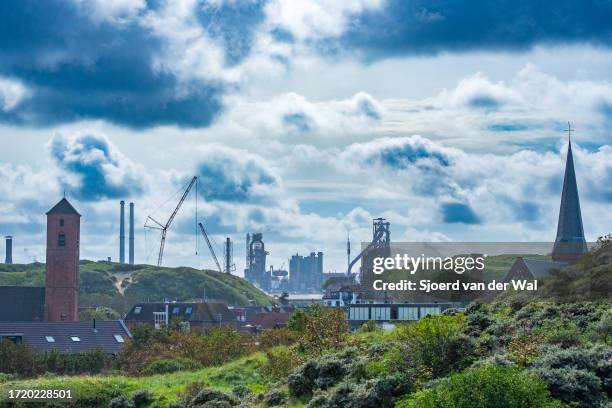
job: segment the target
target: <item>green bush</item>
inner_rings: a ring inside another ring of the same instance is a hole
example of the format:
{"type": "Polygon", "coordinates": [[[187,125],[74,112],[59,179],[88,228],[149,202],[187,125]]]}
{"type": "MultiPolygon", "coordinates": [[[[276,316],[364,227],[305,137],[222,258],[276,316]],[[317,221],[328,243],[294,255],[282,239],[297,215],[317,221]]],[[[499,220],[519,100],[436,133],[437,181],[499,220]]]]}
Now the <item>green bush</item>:
{"type": "Polygon", "coordinates": [[[606,344],[612,344],[612,310],[606,310],[603,314],[600,320],[592,324],[591,328],[592,336],[595,341],[601,341],[606,344]]]}
{"type": "Polygon", "coordinates": [[[330,395],[320,394],[314,396],[307,407],[312,408],[326,408],[347,407],[370,408],[392,408],[398,397],[407,393],[412,389],[412,385],[403,376],[386,376],[379,378],[369,380],[358,384],[351,382],[343,382],[330,393],[330,395]]]}
{"type": "Polygon", "coordinates": [[[23,345],[18,345],[8,340],[0,340],[0,373],[13,374],[20,376],[32,376],[44,371],[40,366],[37,360],[35,353],[23,345]]]}
{"type": "Polygon", "coordinates": [[[562,403],[550,399],[550,395],[544,383],[536,377],[528,375],[516,368],[489,365],[479,368],[467,370],[440,380],[431,388],[417,392],[407,397],[396,404],[396,408],[542,408],[563,407],[562,403]]]}
{"type": "Polygon", "coordinates": [[[314,361],[308,361],[290,374],[287,380],[288,387],[291,395],[298,397],[309,395],[312,393],[318,373],[318,364],[314,361]]]}
{"type": "Polygon", "coordinates": [[[563,349],[556,347],[549,348],[545,354],[533,364],[533,372],[541,378],[548,386],[553,396],[565,402],[574,402],[583,407],[597,406],[605,397],[605,393],[610,394],[612,390],[612,348],[601,346],[587,348],[578,347],[563,349]]]}
{"type": "Polygon", "coordinates": [[[278,328],[274,329],[263,330],[259,337],[259,347],[264,350],[277,346],[286,345],[291,345],[297,342],[298,338],[298,334],[294,331],[292,331],[286,328],[278,328]]]}
{"type": "Polygon", "coordinates": [[[581,407],[587,408],[594,407],[599,407],[603,399],[601,387],[601,380],[592,372],[583,369],[567,368],[558,368],[556,369],[538,369],[533,371],[547,384],[553,396],[567,403],[574,403],[581,407]]]}
{"type": "Polygon", "coordinates": [[[293,371],[288,378],[288,384],[291,395],[299,397],[312,394],[316,390],[326,389],[337,384],[350,374],[354,374],[354,368],[361,365],[364,361],[359,357],[356,349],[350,347],[333,354],[328,354],[313,360],[310,360],[293,371]]]}
{"type": "Polygon", "coordinates": [[[266,354],[267,359],[262,368],[262,373],[267,377],[274,381],[277,381],[285,378],[297,367],[302,363],[302,359],[292,348],[285,346],[278,346],[267,351],[266,354]]]}
{"type": "Polygon", "coordinates": [[[359,328],[358,331],[362,333],[366,333],[375,332],[381,330],[381,329],[375,321],[371,320],[364,322],[359,328]]]}
{"type": "Polygon", "coordinates": [[[154,398],[153,394],[148,390],[138,390],[133,393],[132,397],[132,401],[135,408],[143,408],[148,406],[152,401],[153,403],[154,398]]]}
{"type": "Polygon", "coordinates": [[[485,313],[481,311],[476,311],[467,315],[467,329],[468,333],[472,336],[477,336],[483,331],[489,327],[494,321],[490,316],[485,313]]]}
{"type": "Polygon", "coordinates": [[[127,397],[123,396],[119,396],[114,398],[110,401],[109,407],[112,408],[134,408],[134,407],[132,403],[127,397]]]}
{"type": "Polygon", "coordinates": [[[287,396],[282,391],[277,389],[274,389],[267,392],[264,397],[264,403],[269,407],[280,406],[284,404],[287,400],[287,396]]]}
{"type": "Polygon", "coordinates": [[[397,335],[401,350],[397,355],[405,360],[405,364],[416,368],[426,377],[436,378],[445,375],[454,368],[460,368],[469,365],[474,354],[475,345],[472,339],[463,334],[464,320],[463,316],[429,316],[415,323],[400,326],[397,330],[397,335]]]}
{"type": "Polygon", "coordinates": [[[241,399],[251,396],[252,394],[251,390],[246,386],[244,385],[237,385],[232,388],[232,394],[238,398],[241,399]]]}
{"type": "Polygon", "coordinates": [[[237,404],[237,399],[231,395],[225,393],[211,388],[204,388],[191,400],[190,405],[194,406],[198,406],[208,404],[212,402],[224,402],[233,405],[237,404]]]}

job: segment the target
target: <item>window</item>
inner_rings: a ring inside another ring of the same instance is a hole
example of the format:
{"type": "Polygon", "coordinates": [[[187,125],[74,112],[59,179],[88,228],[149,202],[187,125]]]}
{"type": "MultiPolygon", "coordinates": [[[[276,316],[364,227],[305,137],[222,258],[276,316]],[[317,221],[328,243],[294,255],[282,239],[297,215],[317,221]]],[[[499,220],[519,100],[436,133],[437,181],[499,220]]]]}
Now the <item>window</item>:
{"type": "Polygon", "coordinates": [[[142,309],[142,307],[140,306],[138,306],[134,308],[134,314],[140,314],[142,309]]]}
{"type": "Polygon", "coordinates": [[[54,343],[55,341],[54,337],[52,336],[45,336],[46,341],[49,343],[54,343]]]}
{"type": "Polygon", "coordinates": [[[10,334],[6,335],[0,335],[0,342],[4,340],[7,340],[12,342],[15,344],[21,344],[23,343],[23,339],[22,335],[15,335],[10,334]]]}
{"type": "Polygon", "coordinates": [[[426,316],[429,315],[437,315],[441,313],[440,307],[421,307],[421,318],[426,316]]]}
{"type": "Polygon", "coordinates": [[[114,334],[114,336],[115,340],[119,343],[124,343],[124,341],[123,337],[119,334],[114,334]]]}
{"type": "Polygon", "coordinates": [[[58,246],[63,247],[65,246],[65,234],[61,233],[58,236],[58,246]]]}
{"type": "Polygon", "coordinates": [[[160,329],[166,326],[165,321],[166,323],[166,313],[164,312],[153,312],[154,318],[154,324],[156,329],[160,329]]]}
{"type": "Polygon", "coordinates": [[[176,314],[175,315],[179,313],[180,309],[180,307],[176,306],[175,306],[172,311],[172,314],[176,314]]]}
{"type": "Polygon", "coordinates": [[[63,218],[59,220],[59,224],[61,228],[62,227],[64,226],[64,220],[63,218]]]}
{"type": "Polygon", "coordinates": [[[399,307],[398,310],[398,320],[418,320],[419,316],[418,317],[419,313],[418,314],[419,308],[417,307],[399,307]]]}
{"type": "Polygon", "coordinates": [[[372,307],[371,309],[372,317],[371,315],[371,320],[390,320],[390,308],[388,307],[372,307]]]}
{"type": "Polygon", "coordinates": [[[352,320],[368,320],[370,319],[369,314],[369,308],[367,307],[351,307],[349,310],[349,319],[352,320]]]}
{"type": "Polygon", "coordinates": [[[71,336],[71,340],[74,342],[79,342],[81,341],[79,337],[77,336],[71,336]]]}
{"type": "Polygon", "coordinates": [[[191,314],[193,309],[192,307],[186,307],[185,312],[187,314],[191,314]]]}

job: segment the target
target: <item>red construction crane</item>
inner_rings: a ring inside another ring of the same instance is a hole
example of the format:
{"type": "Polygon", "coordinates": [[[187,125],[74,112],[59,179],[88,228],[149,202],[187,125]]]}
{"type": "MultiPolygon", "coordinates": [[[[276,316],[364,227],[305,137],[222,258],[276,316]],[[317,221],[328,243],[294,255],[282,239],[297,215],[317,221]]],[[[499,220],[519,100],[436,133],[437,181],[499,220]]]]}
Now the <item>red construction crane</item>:
{"type": "Polygon", "coordinates": [[[145,223],[145,228],[149,228],[161,230],[161,239],[157,266],[161,266],[162,262],[163,255],[165,242],[167,231],[171,225],[179,210],[197,180],[197,176],[194,176],[189,183],[183,194],[180,199],[176,207],[167,221],[164,225],[157,221],[149,215],[145,223]],[[149,219],[158,226],[148,225],[149,219]]]}

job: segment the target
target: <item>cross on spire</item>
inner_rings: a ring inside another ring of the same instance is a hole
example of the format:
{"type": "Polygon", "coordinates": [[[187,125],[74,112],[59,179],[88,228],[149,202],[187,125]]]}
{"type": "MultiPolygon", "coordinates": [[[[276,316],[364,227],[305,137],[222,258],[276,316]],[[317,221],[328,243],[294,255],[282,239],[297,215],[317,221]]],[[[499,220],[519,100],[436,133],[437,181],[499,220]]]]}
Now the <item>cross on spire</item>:
{"type": "Polygon", "coordinates": [[[567,130],[564,131],[567,132],[568,132],[568,138],[571,143],[571,132],[575,131],[575,129],[572,129],[571,126],[570,122],[568,120],[568,126],[567,130]]]}

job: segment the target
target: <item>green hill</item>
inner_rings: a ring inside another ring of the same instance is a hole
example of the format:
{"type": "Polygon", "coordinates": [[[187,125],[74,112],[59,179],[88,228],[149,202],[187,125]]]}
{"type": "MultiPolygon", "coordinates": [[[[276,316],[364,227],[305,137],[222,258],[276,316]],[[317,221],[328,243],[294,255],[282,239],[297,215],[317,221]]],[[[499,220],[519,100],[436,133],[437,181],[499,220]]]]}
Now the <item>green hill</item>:
{"type": "MultiPolygon", "coordinates": [[[[102,261],[97,262],[82,260],[80,264],[80,305],[94,307],[105,306],[124,314],[134,303],[141,301],[159,301],[165,299],[187,301],[205,298],[209,299],[223,300],[232,305],[267,305],[273,302],[271,298],[248,282],[240,277],[228,274],[185,267],[172,268],[147,265],[128,265],[102,261]]],[[[0,285],[44,286],[44,263],[0,265],[0,285]]]]}

